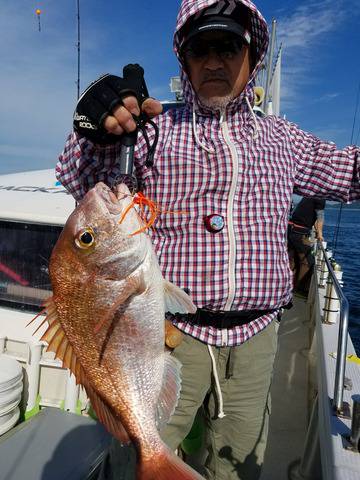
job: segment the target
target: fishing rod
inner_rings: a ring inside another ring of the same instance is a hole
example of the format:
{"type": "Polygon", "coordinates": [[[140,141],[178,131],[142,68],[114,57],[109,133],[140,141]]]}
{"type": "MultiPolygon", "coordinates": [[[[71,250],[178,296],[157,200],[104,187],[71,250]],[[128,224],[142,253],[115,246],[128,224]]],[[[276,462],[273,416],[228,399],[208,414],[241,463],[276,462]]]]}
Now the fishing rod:
{"type": "MultiPolygon", "coordinates": [[[[134,170],[134,158],[135,146],[137,142],[138,132],[142,131],[148,150],[145,164],[148,168],[152,166],[154,153],[158,140],[158,127],[149,119],[145,113],[141,113],[139,117],[134,117],[137,127],[135,131],[131,133],[124,133],[121,137],[116,139],[121,144],[118,162],[119,168],[119,176],[127,176],[129,184],[131,183],[131,187],[134,192],[139,190],[140,186],[134,170]],[[153,143],[151,146],[145,127],[146,122],[154,127],[155,135],[153,143]]],[[[113,78],[117,78],[116,82],[128,82],[122,87],[128,95],[130,89],[132,94],[136,96],[140,104],[150,96],[145,81],[143,68],[137,64],[127,64],[123,70],[123,78],[107,75],[103,76],[102,80],[109,81],[113,78]],[[105,80],[107,76],[108,80],[105,80]]],[[[81,57],[80,12],[80,0],[76,0],[77,34],[77,99],[78,100],[77,111],[79,110],[80,90],[80,63],[81,57]]],[[[99,81],[92,84],[87,90],[89,91],[99,85],[99,81]]],[[[91,139],[90,132],[82,132],[91,139]]],[[[88,117],[88,122],[90,125],[91,121],[88,117]]],[[[80,114],[77,118],[81,118],[80,114]]],[[[110,133],[109,137],[113,136],[110,133]]]]}
{"type": "MultiPolygon", "coordinates": [[[[343,203],[340,204],[336,226],[334,233],[333,242],[334,247],[333,248],[333,255],[334,257],[336,251],[339,233],[340,229],[341,219],[343,208],[343,203]]],[[[356,101],[356,102],[353,121],[352,130],[351,134],[350,145],[352,145],[354,140],[354,136],[356,121],[358,113],[360,98],[360,79],[359,82],[356,101]]],[[[359,134],[360,132],[360,127],[359,129],[359,134]]]]}
{"type": "Polygon", "coordinates": [[[77,99],[79,99],[80,95],[80,58],[81,60],[80,53],[81,53],[80,48],[80,0],[76,0],[77,6],[77,57],[77,82],[76,80],[77,88],[77,99]]]}
{"type": "Polygon", "coordinates": [[[265,114],[269,114],[268,102],[269,104],[270,89],[272,72],[273,56],[276,34],[277,23],[275,19],[272,22],[272,27],[270,43],[270,47],[268,63],[266,83],[264,101],[263,100],[265,114]]]}

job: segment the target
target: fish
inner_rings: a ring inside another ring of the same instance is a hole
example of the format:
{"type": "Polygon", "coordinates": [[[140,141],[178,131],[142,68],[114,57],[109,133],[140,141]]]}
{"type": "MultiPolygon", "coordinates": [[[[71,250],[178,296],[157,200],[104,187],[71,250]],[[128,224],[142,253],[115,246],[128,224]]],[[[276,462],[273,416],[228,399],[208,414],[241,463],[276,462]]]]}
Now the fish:
{"type": "Polygon", "coordinates": [[[185,291],[164,279],[150,237],[146,232],[141,213],[134,205],[133,197],[125,184],[118,185],[115,191],[100,182],[88,192],[69,217],[52,252],[49,263],[52,296],[44,304],[45,318],[36,330],[42,332],[41,327],[46,324],[46,330],[40,338],[48,344],[47,350],[53,352],[76,377],[76,382],[84,387],[99,421],[122,443],[133,443],[137,452],[136,480],[194,480],[203,478],[169,449],[161,439],[159,432],[173,414],[181,388],[181,364],[165,347],[165,312],[195,313],[196,307],[185,291]]]}

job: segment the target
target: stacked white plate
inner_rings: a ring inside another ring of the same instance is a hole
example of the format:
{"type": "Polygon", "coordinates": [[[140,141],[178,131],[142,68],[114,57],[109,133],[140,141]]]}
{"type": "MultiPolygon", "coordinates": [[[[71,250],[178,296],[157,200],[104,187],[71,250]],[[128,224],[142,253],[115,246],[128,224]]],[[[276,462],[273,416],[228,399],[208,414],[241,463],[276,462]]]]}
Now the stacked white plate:
{"type": "Polygon", "coordinates": [[[8,356],[2,354],[0,357],[0,435],[4,434],[14,426],[19,419],[20,411],[18,406],[20,402],[23,386],[23,376],[21,364],[16,360],[8,356]]]}

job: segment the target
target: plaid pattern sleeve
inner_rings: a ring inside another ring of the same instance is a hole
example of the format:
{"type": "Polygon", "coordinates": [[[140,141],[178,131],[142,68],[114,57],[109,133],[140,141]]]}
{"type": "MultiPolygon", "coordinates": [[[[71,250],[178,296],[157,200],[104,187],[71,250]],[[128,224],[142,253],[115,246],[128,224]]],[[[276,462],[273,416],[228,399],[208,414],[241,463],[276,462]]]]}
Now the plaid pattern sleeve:
{"type": "MultiPolygon", "coordinates": [[[[119,182],[122,177],[119,170],[118,161],[121,147],[120,143],[105,146],[95,145],[90,141],[74,132],[71,132],[68,137],[63,151],[60,155],[55,170],[56,177],[73,196],[76,200],[80,200],[85,194],[90,189],[98,182],[103,182],[111,186],[119,182]]],[[[145,167],[143,165],[147,147],[143,137],[140,134],[135,151],[135,168],[137,175],[141,178],[144,172],[145,167]]],[[[151,142],[152,140],[153,132],[151,130],[147,133],[151,142]]]]}
{"type": "Polygon", "coordinates": [[[304,196],[314,196],[325,197],[330,200],[334,200],[344,202],[354,201],[360,198],[360,147],[352,145],[339,150],[333,142],[324,142],[311,134],[303,131],[293,124],[289,124],[290,140],[292,145],[295,162],[295,192],[304,196]]]}
{"type": "Polygon", "coordinates": [[[71,132],[67,138],[63,152],[60,155],[55,170],[56,177],[63,185],[74,197],[76,200],[80,200],[84,196],[85,191],[79,179],[79,164],[84,158],[90,157],[93,146],[91,143],[84,138],[80,137],[74,132],[71,132]]]}

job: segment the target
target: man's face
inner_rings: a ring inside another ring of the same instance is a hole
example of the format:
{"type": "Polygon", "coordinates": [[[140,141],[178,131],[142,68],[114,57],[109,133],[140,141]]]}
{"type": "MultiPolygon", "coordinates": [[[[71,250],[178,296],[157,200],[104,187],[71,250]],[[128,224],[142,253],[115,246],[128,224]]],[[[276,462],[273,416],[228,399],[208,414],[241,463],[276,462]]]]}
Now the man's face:
{"type": "Polygon", "coordinates": [[[184,53],[185,66],[194,90],[202,104],[214,110],[225,108],[227,104],[241,93],[246,85],[250,74],[250,67],[249,48],[246,44],[242,45],[241,39],[231,34],[219,31],[214,31],[200,34],[190,41],[190,46],[185,46],[184,53]]]}

